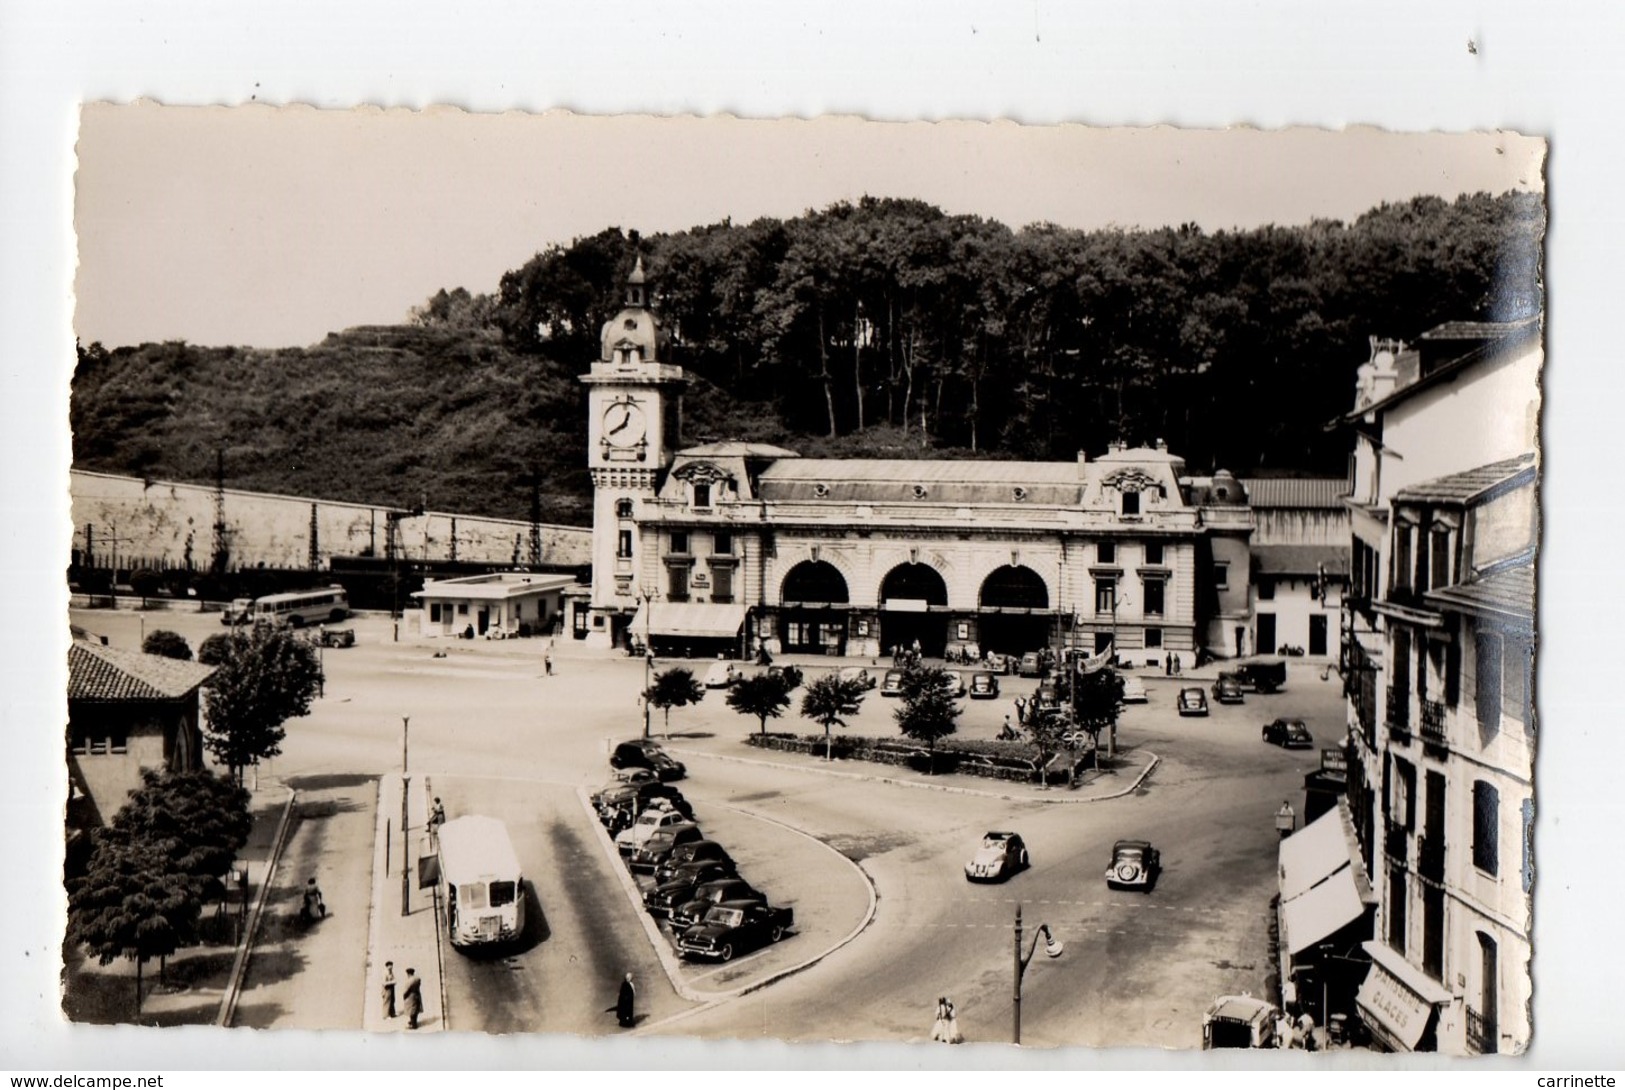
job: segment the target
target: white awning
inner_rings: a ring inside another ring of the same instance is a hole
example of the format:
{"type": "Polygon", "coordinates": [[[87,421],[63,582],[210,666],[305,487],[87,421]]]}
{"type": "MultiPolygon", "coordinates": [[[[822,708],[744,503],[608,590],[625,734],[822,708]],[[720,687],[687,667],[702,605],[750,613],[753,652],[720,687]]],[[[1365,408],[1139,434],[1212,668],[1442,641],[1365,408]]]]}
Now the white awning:
{"type": "Polygon", "coordinates": [[[741,604],[654,602],[640,607],[631,622],[628,631],[634,635],[699,638],[736,638],[744,622],[747,607],[741,604]]]}
{"type": "Polygon", "coordinates": [[[1282,925],[1281,944],[1290,954],[1295,955],[1332,935],[1361,916],[1365,908],[1352,867],[1345,866],[1341,871],[1293,899],[1282,901],[1282,925]]]}
{"type": "Polygon", "coordinates": [[[1373,959],[1371,968],[1356,997],[1357,1007],[1368,1028],[1392,1049],[1412,1052],[1425,1033],[1435,1007],[1452,999],[1451,993],[1381,942],[1373,940],[1364,943],[1363,948],[1373,959]]]}
{"type": "Polygon", "coordinates": [[[1345,836],[1339,808],[1334,807],[1296,833],[1281,840],[1279,850],[1280,895],[1284,902],[1299,896],[1350,862],[1350,850],[1345,836]]]}

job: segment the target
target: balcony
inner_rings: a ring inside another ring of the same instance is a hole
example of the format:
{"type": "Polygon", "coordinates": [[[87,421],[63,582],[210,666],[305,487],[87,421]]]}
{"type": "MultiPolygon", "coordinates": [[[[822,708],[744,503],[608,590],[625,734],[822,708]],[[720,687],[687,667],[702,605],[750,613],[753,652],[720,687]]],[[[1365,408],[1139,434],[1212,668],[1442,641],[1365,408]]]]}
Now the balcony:
{"type": "Polygon", "coordinates": [[[1445,707],[1442,702],[1424,699],[1419,701],[1420,713],[1420,734],[1429,755],[1441,759],[1447,757],[1445,707]]]}
{"type": "Polygon", "coordinates": [[[1442,837],[1424,835],[1418,838],[1418,872],[1420,876],[1433,882],[1442,883],[1444,879],[1445,855],[1445,845],[1442,837]]]}
{"type": "Polygon", "coordinates": [[[1391,738],[1395,743],[1407,744],[1410,740],[1410,693],[1406,687],[1388,686],[1386,693],[1386,721],[1391,738]]]}
{"type": "Polygon", "coordinates": [[[1409,843],[1408,830],[1401,824],[1388,820],[1385,825],[1384,854],[1391,863],[1403,865],[1407,863],[1409,858],[1409,843]]]}
{"type": "Polygon", "coordinates": [[[1466,1006],[1466,1044],[1470,1053],[1484,1055],[1494,1054],[1498,1052],[1498,1027],[1494,1021],[1475,1010],[1470,1006],[1466,1006]]]}

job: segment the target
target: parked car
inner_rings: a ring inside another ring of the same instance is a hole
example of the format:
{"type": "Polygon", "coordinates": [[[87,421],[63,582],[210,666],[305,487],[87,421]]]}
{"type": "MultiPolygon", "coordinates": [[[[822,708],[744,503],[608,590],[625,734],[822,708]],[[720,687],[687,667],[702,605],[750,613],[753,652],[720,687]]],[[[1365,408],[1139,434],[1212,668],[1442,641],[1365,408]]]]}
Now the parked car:
{"type": "Polygon", "coordinates": [[[954,698],[964,697],[965,687],[963,677],[960,673],[946,670],[944,678],[944,688],[949,697],[954,698]]]}
{"type": "Polygon", "coordinates": [[[627,786],[622,790],[605,793],[597,805],[600,821],[605,825],[618,830],[631,824],[657,800],[662,800],[689,820],[694,820],[694,810],[678,788],[657,781],[627,786]]]}
{"type": "Polygon", "coordinates": [[[970,699],[993,699],[999,696],[1000,689],[997,676],[989,672],[978,672],[972,675],[969,692],[970,699]]]}
{"type": "Polygon", "coordinates": [[[1235,673],[1242,686],[1255,692],[1267,694],[1275,692],[1285,687],[1287,672],[1285,660],[1272,658],[1242,664],[1237,667],[1235,673]]]}
{"type": "Polygon", "coordinates": [[[1314,744],[1313,736],[1302,719],[1290,718],[1278,718],[1262,727],[1262,740],[1286,748],[1312,748],[1314,744]]]}
{"type": "Polygon", "coordinates": [[[1203,690],[1195,687],[1181,688],[1178,697],[1177,708],[1179,716],[1205,716],[1209,714],[1207,698],[1203,690]]]}
{"type": "Polygon", "coordinates": [[[803,679],[803,672],[800,668],[793,665],[787,666],[781,666],[775,665],[768,668],[767,672],[769,676],[785,678],[787,683],[786,690],[793,690],[801,684],[803,679]]]}
{"type": "Polygon", "coordinates": [[[232,601],[230,605],[222,610],[221,623],[228,626],[248,623],[252,620],[253,598],[237,598],[232,601]]]}
{"type": "Polygon", "coordinates": [[[1242,703],[1244,699],[1243,690],[1236,676],[1230,673],[1221,673],[1212,686],[1212,696],[1215,701],[1222,704],[1242,703]]]}
{"type": "Polygon", "coordinates": [[[660,880],[659,876],[664,867],[657,871],[657,884],[644,894],[645,908],[652,916],[668,918],[676,907],[694,899],[697,887],[708,882],[734,877],[732,864],[711,860],[686,863],[670,872],[667,878],[660,880]]]}
{"type": "Polygon", "coordinates": [[[739,673],[734,663],[719,660],[711,663],[704,676],[703,683],[706,689],[718,689],[732,687],[739,679],[739,673]]]}
{"type": "Polygon", "coordinates": [[[1114,845],[1110,864],[1104,873],[1108,888],[1136,888],[1148,893],[1160,870],[1160,853],[1148,841],[1126,839],[1117,841],[1114,845]]]}
{"type": "Polygon", "coordinates": [[[704,835],[699,826],[691,822],[662,827],[647,837],[630,855],[629,868],[634,871],[655,872],[661,863],[667,860],[675,849],[682,844],[696,842],[704,839],[704,835]]]}
{"type": "Polygon", "coordinates": [[[712,861],[726,864],[732,874],[733,861],[724,847],[718,841],[703,839],[679,845],[657,869],[655,875],[657,882],[662,882],[673,876],[677,869],[691,863],[712,861]]]}
{"type": "Polygon", "coordinates": [[[1002,881],[1030,865],[1028,853],[1019,834],[1003,831],[991,831],[986,833],[971,860],[965,864],[965,876],[968,881],[1002,881]]]}
{"type": "Polygon", "coordinates": [[[1280,1012],[1272,1005],[1249,994],[1219,996],[1204,1015],[1202,1026],[1202,1046],[1203,1050],[1238,1048],[1273,1048],[1277,1046],[1276,1025],[1280,1012]]]}
{"type": "Polygon", "coordinates": [[[865,668],[853,666],[839,668],[839,675],[843,680],[854,681],[860,684],[863,689],[873,689],[876,685],[876,681],[865,668]]]}
{"type": "Polygon", "coordinates": [[[1041,658],[1037,652],[1027,652],[1022,655],[1019,661],[1018,672],[1021,677],[1041,677],[1042,671],[1041,658]]]}
{"type": "Polygon", "coordinates": [[[1148,703],[1149,699],[1147,690],[1142,680],[1130,675],[1122,675],[1121,679],[1122,685],[1121,703],[1148,703]]]}
{"type": "Polygon", "coordinates": [[[759,901],[727,901],[712,907],[700,923],[684,931],[678,938],[677,947],[681,955],[694,958],[712,958],[725,962],[730,961],[737,954],[780,941],[793,922],[793,910],[787,907],[773,907],[759,901]]]}
{"type": "Polygon", "coordinates": [[[622,855],[629,855],[660,829],[681,824],[689,824],[688,819],[663,800],[658,800],[636,818],[633,824],[616,835],[615,844],[622,855]]]}
{"type": "Polygon", "coordinates": [[[711,908],[718,904],[729,901],[753,900],[765,903],[766,897],[741,878],[733,877],[702,883],[696,887],[692,898],[674,908],[670,914],[673,927],[679,930],[699,923],[711,908]]]}
{"type": "Polygon", "coordinates": [[[884,697],[897,697],[901,695],[902,683],[904,676],[904,671],[898,670],[889,670],[885,673],[883,682],[880,688],[880,695],[884,697]]]}
{"type": "Polygon", "coordinates": [[[619,743],[613,750],[609,762],[613,770],[645,769],[653,771],[661,781],[671,781],[683,778],[686,773],[686,766],[672,758],[655,742],[646,739],[619,743]]]}

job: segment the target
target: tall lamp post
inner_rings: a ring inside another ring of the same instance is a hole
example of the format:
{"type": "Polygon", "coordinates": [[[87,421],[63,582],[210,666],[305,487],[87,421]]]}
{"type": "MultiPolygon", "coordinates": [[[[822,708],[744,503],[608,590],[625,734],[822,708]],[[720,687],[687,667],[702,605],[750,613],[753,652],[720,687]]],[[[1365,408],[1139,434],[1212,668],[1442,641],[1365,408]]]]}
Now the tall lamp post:
{"type": "Polygon", "coordinates": [[[1031,942],[1023,952],[1023,931],[1021,907],[1018,903],[1014,926],[1014,981],[1013,1004],[1013,1043],[1019,1045],[1021,1041],[1021,1020],[1022,982],[1027,967],[1037,950],[1040,936],[1042,937],[1046,954],[1050,958],[1059,958],[1063,952],[1063,944],[1054,939],[1046,923],[1040,923],[1031,942]]]}
{"type": "Polygon", "coordinates": [[[409,814],[408,805],[409,783],[409,717],[403,717],[403,756],[401,816],[402,868],[401,913],[403,917],[410,915],[410,854],[409,839],[407,835],[409,814]]]}
{"type": "Polygon", "coordinates": [[[648,739],[650,735],[650,706],[648,696],[652,683],[652,670],[654,662],[654,655],[652,647],[652,627],[651,604],[653,593],[649,586],[640,587],[641,611],[645,621],[644,655],[645,669],[645,682],[642,699],[643,709],[643,738],[648,739]]]}

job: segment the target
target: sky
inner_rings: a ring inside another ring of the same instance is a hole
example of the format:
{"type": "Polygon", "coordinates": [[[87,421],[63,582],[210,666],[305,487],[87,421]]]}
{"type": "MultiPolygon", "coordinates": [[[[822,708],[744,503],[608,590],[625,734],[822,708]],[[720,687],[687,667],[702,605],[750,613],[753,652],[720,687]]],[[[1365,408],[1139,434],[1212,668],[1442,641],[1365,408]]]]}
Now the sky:
{"type": "Polygon", "coordinates": [[[80,340],[113,346],[166,340],[273,347],[307,345],[348,326],[397,322],[440,288],[487,292],[539,250],[614,226],[651,233],[764,216],[788,217],[863,195],[924,198],[952,214],[978,214],[1018,227],[1041,221],[1077,228],[1165,226],[1193,222],[1208,230],[1353,218],[1384,201],[1543,187],[1544,140],[1512,134],[1398,134],[1379,130],[1106,128],[971,121],[892,123],[846,118],[803,120],[465,112],[457,109],[202,108],[102,103],[85,107],[78,136],[75,211],[79,256],[75,326],[80,340]]]}

